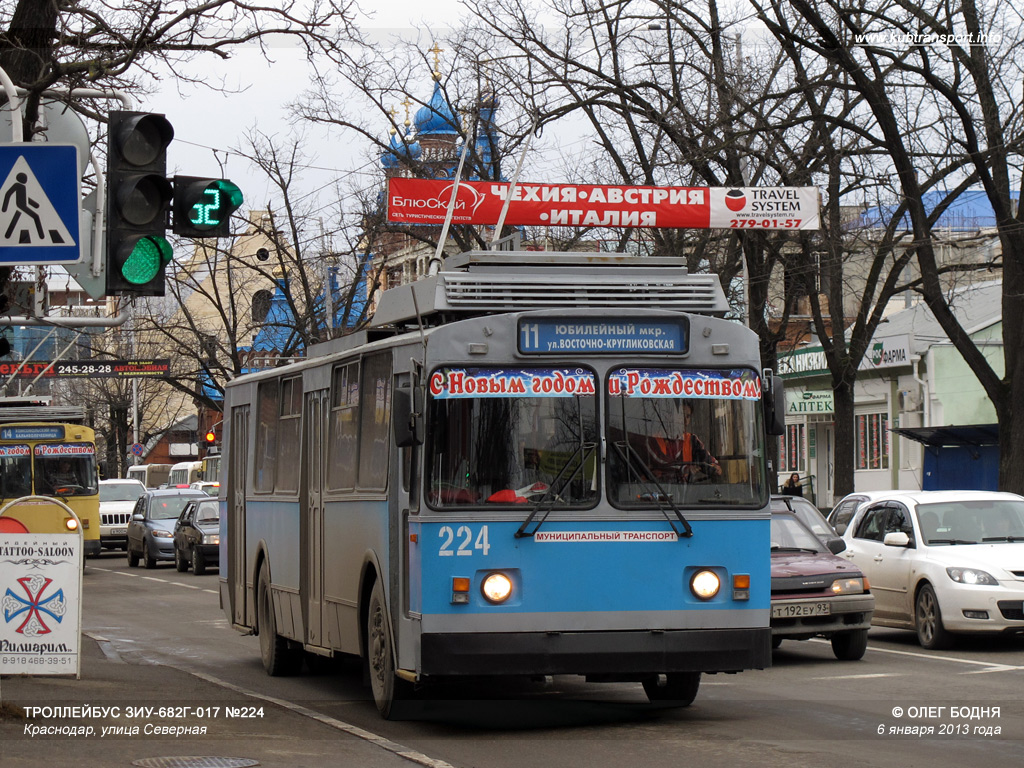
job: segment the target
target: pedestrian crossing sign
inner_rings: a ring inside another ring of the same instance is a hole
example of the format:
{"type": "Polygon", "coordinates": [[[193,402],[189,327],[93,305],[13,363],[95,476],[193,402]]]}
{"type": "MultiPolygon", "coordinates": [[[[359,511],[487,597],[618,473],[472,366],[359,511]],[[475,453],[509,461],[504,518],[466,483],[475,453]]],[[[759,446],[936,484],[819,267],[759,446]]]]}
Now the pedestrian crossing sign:
{"type": "Polygon", "coordinates": [[[38,265],[75,263],[81,258],[81,181],[78,168],[78,148],[74,145],[35,143],[0,143],[0,265],[38,265]]]}

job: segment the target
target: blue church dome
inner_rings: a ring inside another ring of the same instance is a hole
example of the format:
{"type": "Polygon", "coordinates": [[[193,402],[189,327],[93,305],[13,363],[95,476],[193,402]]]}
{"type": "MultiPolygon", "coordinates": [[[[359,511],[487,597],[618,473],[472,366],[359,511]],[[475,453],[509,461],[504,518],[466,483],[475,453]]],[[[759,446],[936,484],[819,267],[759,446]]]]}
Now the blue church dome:
{"type": "Polygon", "coordinates": [[[382,166],[387,169],[398,168],[401,164],[401,157],[405,156],[413,160],[418,160],[421,151],[419,143],[415,141],[407,142],[400,140],[397,134],[392,134],[390,142],[390,149],[382,155],[381,162],[382,166]]]}
{"type": "Polygon", "coordinates": [[[458,120],[443,94],[439,80],[435,80],[433,95],[427,105],[418,110],[415,117],[415,124],[417,136],[428,135],[458,135],[458,120]]]}

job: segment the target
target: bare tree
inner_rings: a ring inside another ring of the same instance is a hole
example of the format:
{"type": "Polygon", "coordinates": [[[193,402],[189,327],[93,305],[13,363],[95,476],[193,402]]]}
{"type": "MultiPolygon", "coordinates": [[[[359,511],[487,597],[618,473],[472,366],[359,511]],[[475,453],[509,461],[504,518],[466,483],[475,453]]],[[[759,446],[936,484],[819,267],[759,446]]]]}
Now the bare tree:
{"type": "Polygon", "coordinates": [[[1021,19],[1015,10],[1006,5],[966,0],[962,3],[840,2],[833,0],[794,0],[785,8],[780,4],[760,6],[762,17],[773,22],[773,32],[805,60],[816,59],[835,65],[843,74],[845,89],[863,99],[873,118],[872,130],[863,133],[860,140],[885,159],[899,205],[895,206],[890,229],[905,229],[904,216],[909,220],[910,246],[920,272],[916,286],[940,325],[976,376],[995,407],[1000,439],[1000,488],[1011,491],[1024,492],[1024,418],[1014,408],[1024,395],[1024,338],[1018,331],[1024,315],[1024,227],[1012,176],[1021,173],[1021,112],[1016,91],[1021,80],[1021,19]],[[956,318],[955,295],[945,291],[936,251],[939,240],[935,222],[958,195],[971,185],[980,185],[992,208],[1002,256],[1003,371],[999,373],[956,318]],[[939,204],[926,208],[925,194],[939,194],[939,204]]]}

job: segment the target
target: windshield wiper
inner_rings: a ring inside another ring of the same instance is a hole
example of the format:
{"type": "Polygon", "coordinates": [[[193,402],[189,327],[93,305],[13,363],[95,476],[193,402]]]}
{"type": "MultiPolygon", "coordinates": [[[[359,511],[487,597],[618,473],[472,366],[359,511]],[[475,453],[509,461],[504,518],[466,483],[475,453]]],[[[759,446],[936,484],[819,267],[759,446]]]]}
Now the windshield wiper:
{"type": "Polygon", "coordinates": [[[772,552],[807,552],[817,554],[821,551],[813,548],[789,547],[774,546],[770,548],[772,552]]]}
{"type": "Polygon", "coordinates": [[[1024,536],[1020,536],[1006,535],[1008,536],[986,537],[982,538],[982,542],[1002,541],[1011,542],[1024,542],[1024,536]]]}
{"type": "Polygon", "coordinates": [[[595,453],[597,444],[593,442],[581,442],[574,451],[539,499],[533,504],[533,508],[530,514],[515,533],[515,538],[533,536],[543,523],[553,508],[556,501],[562,500],[560,494],[579,474],[591,456],[595,453]],[[531,531],[527,529],[538,514],[544,511],[531,531]],[[575,460],[579,457],[578,464],[575,460]],[[547,505],[545,510],[545,501],[547,505]]]}
{"type": "Polygon", "coordinates": [[[927,539],[927,544],[940,544],[963,545],[975,545],[979,543],[973,540],[953,539],[927,539]]]}
{"type": "Polygon", "coordinates": [[[667,493],[655,477],[653,471],[631,445],[625,441],[612,443],[627,466],[641,477],[648,483],[657,489],[657,493],[648,493],[642,494],[642,500],[655,502],[676,534],[678,538],[692,537],[693,533],[692,528],[678,507],[674,502],[671,494],[667,493]],[[676,515],[674,520],[669,513],[670,509],[676,515]],[[638,467],[640,471],[636,473],[638,467]]]}

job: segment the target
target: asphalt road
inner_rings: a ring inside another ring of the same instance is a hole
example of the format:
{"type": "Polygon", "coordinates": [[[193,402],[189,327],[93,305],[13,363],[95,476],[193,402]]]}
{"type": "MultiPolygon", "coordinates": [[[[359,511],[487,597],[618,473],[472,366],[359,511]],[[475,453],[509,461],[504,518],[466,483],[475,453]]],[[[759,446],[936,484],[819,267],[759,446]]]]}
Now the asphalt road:
{"type": "MultiPolygon", "coordinates": [[[[223,690],[224,701],[288,709],[289,716],[340,723],[346,739],[357,738],[373,749],[391,749],[388,757],[443,768],[544,768],[574,766],[676,767],[683,764],[705,766],[915,766],[962,768],[966,765],[1017,764],[1024,739],[1024,638],[971,639],[944,653],[923,651],[910,632],[873,629],[866,658],[858,662],[836,662],[827,641],[786,642],[775,652],[773,669],[730,676],[705,676],[696,702],[687,709],[652,708],[638,684],[588,684],[577,678],[557,678],[549,685],[511,681],[440,687],[410,706],[403,721],[379,720],[358,662],[345,660],[293,678],[268,678],[260,665],[257,640],[234,633],[218,606],[216,569],[199,578],[164,564],[153,571],[127,568],[123,557],[108,555],[87,563],[83,630],[99,640],[108,656],[126,664],[166,670],[168,678],[200,680],[223,690]]],[[[186,689],[144,692],[169,704],[197,705],[186,689]]],[[[160,677],[149,673],[147,684],[160,688],[160,677]]],[[[336,764],[363,764],[366,760],[339,760],[336,764]]],[[[201,739],[191,753],[202,752],[201,739]]]]}

